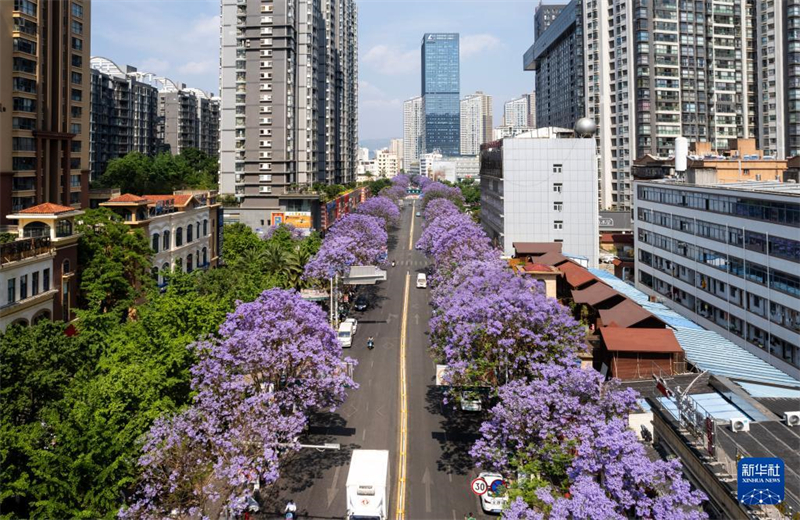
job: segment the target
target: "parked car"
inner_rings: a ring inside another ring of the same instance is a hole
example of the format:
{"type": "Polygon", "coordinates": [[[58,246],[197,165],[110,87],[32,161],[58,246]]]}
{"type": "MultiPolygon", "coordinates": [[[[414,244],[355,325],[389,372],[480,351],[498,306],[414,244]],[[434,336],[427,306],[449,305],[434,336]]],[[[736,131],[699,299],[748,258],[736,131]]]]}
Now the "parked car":
{"type": "Polygon", "coordinates": [[[417,211],[419,212],[416,212],[416,217],[421,217],[421,212],[417,211]]]}
{"type": "Polygon", "coordinates": [[[508,501],[508,497],[505,480],[500,473],[482,472],[478,476],[486,482],[488,488],[486,492],[480,496],[480,503],[482,510],[486,513],[493,513],[500,514],[504,508],[508,501]]]}
{"type": "Polygon", "coordinates": [[[482,397],[480,392],[472,389],[462,390],[459,396],[459,406],[462,411],[473,412],[478,412],[482,411],[482,397]]]}
{"type": "Polygon", "coordinates": [[[352,326],[352,334],[354,337],[357,331],[358,323],[358,322],[356,318],[348,318],[342,323],[350,323],[352,326]]]}
{"type": "Polygon", "coordinates": [[[419,273],[417,277],[416,286],[418,288],[426,288],[427,286],[427,278],[425,273],[419,273]]]}
{"type": "Polygon", "coordinates": [[[354,305],[355,310],[360,311],[365,311],[368,307],[368,302],[367,298],[363,295],[359,295],[355,300],[354,305]]]}
{"type": "Polygon", "coordinates": [[[355,329],[356,325],[353,319],[347,319],[339,325],[338,334],[338,338],[340,343],[343,348],[348,348],[352,346],[352,341],[355,334],[355,329]]]}

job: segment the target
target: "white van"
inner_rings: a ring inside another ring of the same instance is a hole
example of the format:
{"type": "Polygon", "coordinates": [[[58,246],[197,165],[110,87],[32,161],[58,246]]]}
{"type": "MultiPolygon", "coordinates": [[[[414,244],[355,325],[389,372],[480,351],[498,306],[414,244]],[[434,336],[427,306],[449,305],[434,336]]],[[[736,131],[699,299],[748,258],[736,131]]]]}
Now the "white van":
{"type": "Polygon", "coordinates": [[[427,281],[426,274],[422,273],[419,273],[417,277],[416,287],[419,288],[426,288],[427,286],[427,281]]]}
{"type": "Polygon", "coordinates": [[[340,324],[338,331],[338,338],[342,348],[348,348],[352,346],[352,342],[353,336],[355,332],[355,323],[349,320],[346,320],[340,324]]]}

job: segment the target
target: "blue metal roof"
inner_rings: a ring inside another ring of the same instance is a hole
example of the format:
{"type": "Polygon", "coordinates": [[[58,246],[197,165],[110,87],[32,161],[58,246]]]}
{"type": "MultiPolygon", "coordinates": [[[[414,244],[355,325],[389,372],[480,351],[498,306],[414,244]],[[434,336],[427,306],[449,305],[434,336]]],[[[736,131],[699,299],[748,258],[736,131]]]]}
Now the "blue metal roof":
{"type": "MultiPolygon", "coordinates": [[[[759,413],[759,417],[753,417],[728,401],[721,395],[717,393],[709,393],[705,394],[694,394],[689,396],[716,420],[728,420],[736,418],[745,418],[751,421],[764,420],[768,419],[759,413]]],[[[672,414],[674,418],[678,419],[678,413],[677,406],[675,402],[665,397],[658,397],[659,402],[672,414]]]]}
{"type": "Polygon", "coordinates": [[[758,389],[759,397],[780,397],[785,390],[778,388],[771,392],[769,385],[781,385],[800,389],[800,382],[717,333],[704,328],[660,303],[650,302],[647,295],[630,284],[605,271],[598,269],[588,269],[592,274],[617,291],[634,301],[666,323],[672,328],[679,343],[685,352],[687,360],[702,370],[707,370],[711,373],[740,381],[748,381],[754,383],[763,383],[767,386],[760,385],[758,389]]]}

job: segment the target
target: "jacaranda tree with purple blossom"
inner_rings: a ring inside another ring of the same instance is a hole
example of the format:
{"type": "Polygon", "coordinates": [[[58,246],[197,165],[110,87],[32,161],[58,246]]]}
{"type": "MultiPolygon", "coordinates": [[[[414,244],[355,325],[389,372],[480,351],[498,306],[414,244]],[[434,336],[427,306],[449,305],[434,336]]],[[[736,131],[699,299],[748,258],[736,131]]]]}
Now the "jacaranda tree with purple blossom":
{"type": "Polygon", "coordinates": [[[530,368],[535,377],[510,382],[499,390],[500,403],[491,410],[490,418],[481,428],[482,436],[471,451],[481,467],[511,475],[525,475],[512,490],[512,498],[516,498],[508,512],[507,518],[531,519],[540,518],[559,519],[585,518],[598,519],[652,518],[659,520],[699,520],[706,517],[698,507],[705,498],[701,492],[693,491],[682,477],[679,461],[651,461],[623,417],[637,409],[634,390],[620,388],[618,380],[604,381],[604,377],[596,371],[583,369],[574,364],[533,364],[530,368]]]}
{"type": "Polygon", "coordinates": [[[448,186],[439,182],[426,183],[425,187],[421,190],[422,200],[422,208],[424,209],[430,201],[441,198],[449,200],[460,208],[464,208],[464,199],[460,189],[448,186]]]}
{"type": "Polygon", "coordinates": [[[319,251],[306,266],[305,276],[312,279],[325,280],[337,275],[341,276],[347,273],[350,267],[356,265],[374,265],[378,263],[381,255],[386,249],[388,241],[388,235],[380,218],[364,214],[349,214],[338,220],[331,228],[323,241],[319,251]]]}
{"type": "Polygon", "coordinates": [[[236,514],[244,509],[250,485],[257,480],[267,484],[277,481],[282,454],[297,448],[296,437],[306,427],[308,414],[318,410],[333,410],[345,400],[347,387],[356,386],[345,370],[345,364],[354,361],[341,358],[341,347],[322,310],[315,304],[302,300],[297,292],[271,288],[252,303],[241,303],[220,328],[218,336],[193,345],[199,360],[192,369],[192,387],[195,393],[191,407],[174,416],[158,420],[151,429],[140,462],[143,472],[131,505],[119,514],[124,518],[165,518],[175,510],[180,517],[212,516],[222,506],[236,514]]]}
{"type": "Polygon", "coordinates": [[[372,216],[381,219],[384,224],[384,229],[388,230],[391,227],[395,227],[399,224],[400,218],[400,212],[397,204],[387,197],[381,196],[368,199],[356,208],[356,213],[372,216]]]}

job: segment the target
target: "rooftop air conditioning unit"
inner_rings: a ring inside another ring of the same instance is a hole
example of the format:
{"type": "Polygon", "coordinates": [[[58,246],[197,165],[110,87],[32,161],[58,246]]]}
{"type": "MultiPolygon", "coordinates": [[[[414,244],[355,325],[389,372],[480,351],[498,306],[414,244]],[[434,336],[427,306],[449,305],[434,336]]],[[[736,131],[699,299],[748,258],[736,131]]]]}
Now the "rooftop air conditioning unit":
{"type": "Polygon", "coordinates": [[[750,422],[745,418],[734,418],[730,420],[730,427],[733,432],[749,432],[750,428],[750,422]]]}
{"type": "Polygon", "coordinates": [[[793,412],[784,412],[784,420],[787,426],[791,427],[800,426],[800,411],[793,412]]]}

